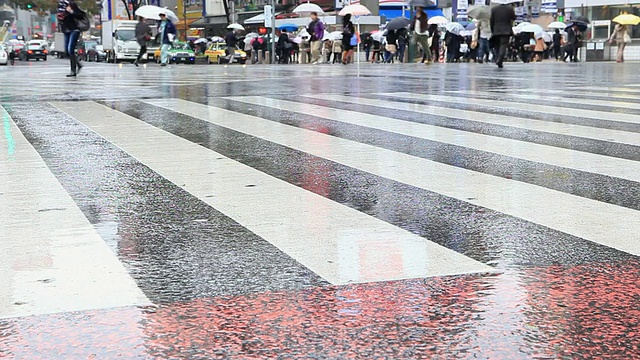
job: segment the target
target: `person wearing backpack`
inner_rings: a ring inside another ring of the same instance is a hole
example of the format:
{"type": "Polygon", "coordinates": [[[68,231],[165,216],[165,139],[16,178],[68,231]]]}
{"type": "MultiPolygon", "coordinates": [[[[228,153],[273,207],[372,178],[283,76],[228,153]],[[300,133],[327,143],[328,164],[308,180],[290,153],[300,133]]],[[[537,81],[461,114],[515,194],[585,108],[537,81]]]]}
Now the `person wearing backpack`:
{"type": "Polygon", "coordinates": [[[74,0],[60,0],[57,9],[57,17],[60,23],[61,29],[64,34],[65,51],[69,57],[71,70],[67,77],[76,77],[82,68],[83,67],[78,60],[76,55],[75,50],[81,31],[77,23],[85,18],[85,13],[78,6],[74,0]]]}
{"type": "Polygon", "coordinates": [[[319,64],[321,61],[322,44],[324,36],[325,27],[322,21],[320,21],[316,12],[312,12],[310,16],[311,20],[307,30],[311,37],[310,43],[311,57],[311,64],[319,64]]]}

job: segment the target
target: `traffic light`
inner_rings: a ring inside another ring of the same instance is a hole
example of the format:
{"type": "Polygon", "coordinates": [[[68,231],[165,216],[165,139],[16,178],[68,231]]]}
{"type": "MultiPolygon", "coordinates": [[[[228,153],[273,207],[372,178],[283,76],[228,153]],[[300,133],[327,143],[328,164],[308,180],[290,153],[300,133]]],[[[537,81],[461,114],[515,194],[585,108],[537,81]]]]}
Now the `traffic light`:
{"type": "Polygon", "coordinates": [[[30,10],[34,8],[35,7],[33,3],[27,3],[26,6],[27,9],[30,10]]]}

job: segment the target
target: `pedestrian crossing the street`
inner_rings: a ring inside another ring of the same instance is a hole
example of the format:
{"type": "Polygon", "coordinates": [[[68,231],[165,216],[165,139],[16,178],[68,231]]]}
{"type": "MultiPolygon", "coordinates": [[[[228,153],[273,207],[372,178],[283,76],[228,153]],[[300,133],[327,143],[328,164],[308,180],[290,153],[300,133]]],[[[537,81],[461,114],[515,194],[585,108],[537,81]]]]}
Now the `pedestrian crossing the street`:
{"type": "Polygon", "coordinates": [[[175,95],[157,98],[5,103],[0,111],[4,131],[0,141],[0,198],[16,203],[0,225],[8,247],[2,267],[17,283],[2,286],[14,292],[0,301],[0,318],[135,305],[146,305],[212,295],[222,296],[264,291],[468,274],[509,272],[518,267],[577,264],[640,256],[640,122],[632,96],[633,86],[602,87],[618,94],[613,102],[589,98],[599,94],[598,88],[585,88],[566,99],[541,90],[523,94],[461,90],[441,95],[413,92],[374,92],[355,96],[333,93],[304,93],[297,96],[232,94],[219,96],[175,95]],[[220,267],[231,280],[221,287],[208,267],[220,267]],[[155,280],[174,275],[183,283],[169,285],[155,280]],[[209,283],[201,289],[188,284],[204,277],[209,283]],[[165,286],[173,286],[169,299],[159,295],[165,286]],[[160,257],[148,252],[149,246],[165,250],[160,257]],[[58,286],[48,288],[45,279],[56,279],[58,286]],[[19,297],[28,307],[9,303],[19,297]],[[89,295],[81,288],[87,284],[94,290],[89,295]],[[68,252],[70,243],[79,247],[68,252]]]}

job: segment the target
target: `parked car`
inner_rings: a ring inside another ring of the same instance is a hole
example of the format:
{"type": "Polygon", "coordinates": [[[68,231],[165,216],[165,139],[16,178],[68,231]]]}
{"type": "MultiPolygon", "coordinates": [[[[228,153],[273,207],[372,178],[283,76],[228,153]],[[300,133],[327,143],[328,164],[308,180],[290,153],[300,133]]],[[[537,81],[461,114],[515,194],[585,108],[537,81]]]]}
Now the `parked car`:
{"type": "MultiPolygon", "coordinates": [[[[218,42],[213,42],[205,52],[205,56],[208,56],[208,63],[214,63],[221,64],[229,62],[229,56],[226,55],[227,46],[226,43],[218,42]]],[[[233,62],[243,64],[247,62],[247,56],[245,52],[237,48],[236,48],[233,62]]]]}
{"type": "Polygon", "coordinates": [[[99,62],[106,61],[107,55],[102,45],[96,45],[96,46],[87,50],[87,61],[89,62],[93,61],[94,62],[99,62]]]}
{"type": "Polygon", "coordinates": [[[7,48],[4,45],[0,44],[0,65],[7,65],[9,61],[9,56],[7,48]]]}
{"type": "Polygon", "coordinates": [[[20,52],[21,60],[28,61],[33,59],[46,61],[48,53],[48,45],[45,40],[30,40],[26,45],[24,49],[20,52]]]}
{"type": "MultiPolygon", "coordinates": [[[[169,63],[184,63],[195,64],[195,54],[188,43],[179,42],[175,42],[169,50],[169,63]]],[[[160,48],[154,53],[154,57],[157,63],[161,63],[160,48]]]]}

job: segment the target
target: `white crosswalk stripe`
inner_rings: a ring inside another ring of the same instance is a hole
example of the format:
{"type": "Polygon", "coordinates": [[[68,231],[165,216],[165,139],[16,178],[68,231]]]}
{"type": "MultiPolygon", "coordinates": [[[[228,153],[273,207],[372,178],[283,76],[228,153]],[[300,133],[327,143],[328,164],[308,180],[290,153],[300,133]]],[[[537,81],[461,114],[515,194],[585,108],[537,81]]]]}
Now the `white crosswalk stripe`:
{"type": "Polygon", "coordinates": [[[405,135],[451,144],[542,163],[550,164],[567,168],[596,173],[640,182],[640,163],[630,160],[613,158],[605,156],[504,138],[405,121],[379,116],[332,108],[269,98],[252,96],[250,97],[236,97],[231,99],[251,104],[261,105],[283,110],[292,111],[303,114],[316,114],[328,119],[382,130],[405,135]]]}
{"type": "MultiPolygon", "coordinates": [[[[90,101],[78,102],[54,102],[54,106],[155,172],[273,245],[332,284],[344,284],[495,271],[493,267],[383,220],[281,179],[206,147],[113,108],[90,101]],[[361,258],[358,253],[366,250],[374,255],[361,258]]],[[[449,164],[311,129],[288,125],[262,117],[176,98],[140,100],[147,107],[163,111],[167,110],[246,135],[369,174],[495,212],[499,214],[639,256],[640,252],[637,231],[640,227],[640,211],[635,209],[530,183],[449,164]]],[[[428,105],[412,104],[406,100],[433,100],[447,103],[465,100],[473,104],[511,109],[528,109],[549,114],[578,116],[636,124],[640,121],[629,114],[516,103],[485,99],[411,93],[383,93],[388,99],[359,98],[332,94],[301,95],[301,102],[258,96],[236,96],[223,98],[227,103],[255,105],[276,113],[286,111],[298,114],[309,114],[337,122],[340,126],[355,125],[369,130],[456,146],[470,151],[496,154],[515,160],[607,177],[625,184],[640,183],[640,162],[582,151],[402,120],[338,108],[340,102],[404,111],[549,133],[553,135],[600,140],[613,146],[622,144],[640,146],[640,134],[627,131],[606,129],[428,105]],[[304,102],[311,98],[335,102],[329,105],[314,105],[304,102]]],[[[71,268],[61,268],[50,274],[41,269],[25,276],[24,283],[43,276],[59,278],[71,284],[49,294],[47,288],[0,298],[0,311],[17,298],[45,296],[53,300],[47,305],[38,303],[28,310],[0,313],[0,317],[25,315],[25,311],[40,313],[149,303],[145,297],[82,214],[13,123],[9,122],[9,129],[17,135],[12,146],[21,148],[22,164],[42,182],[26,183],[16,197],[49,191],[52,195],[49,203],[21,203],[17,214],[31,214],[22,219],[43,222],[42,231],[33,237],[34,244],[59,230],[55,226],[74,230],[52,238],[48,250],[53,253],[68,244],[68,236],[80,234],[94,257],[76,262],[74,253],[66,254],[79,272],[75,274],[71,268]],[[82,283],[111,283],[109,296],[97,291],[100,298],[81,298],[70,308],[58,307],[55,299],[65,292],[81,292],[72,286],[82,283]],[[67,211],[38,213],[37,208],[63,206],[67,211]],[[100,273],[85,269],[87,260],[99,265],[100,273]]],[[[18,171],[4,152],[0,164],[11,171],[0,172],[0,193],[5,197],[24,180],[10,175],[18,171]]],[[[22,246],[14,235],[10,255],[19,252],[22,246]]],[[[553,99],[546,96],[522,95],[523,99],[553,99]]],[[[184,120],[179,116],[171,120],[178,124],[184,120]]],[[[5,233],[17,229],[1,227],[5,233]]],[[[13,223],[20,224],[20,218],[12,218],[13,223]]],[[[632,103],[619,102],[631,109],[632,103]]],[[[2,214],[4,218],[18,215],[2,214]]],[[[599,104],[585,99],[584,103],[599,104]]]]}
{"type": "MultiPolygon", "coordinates": [[[[525,99],[526,100],[537,100],[541,103],[550,102],[557,102],[570,104],[603,106],[627,108],[628,109],[640,109],[640,104],[615,100],[616,99],[605,100],[577,98],[570,93],[566,96],[549,96],[534,94],[506,93],[504,99],[509,100],[525,99]]],[[[486,92],[482,92],[473,90],[468,90],[463,93],[472,95],[485,97],[491,95],[486,92]]]]}
{"type": "MultiPolygon", "coordinates": [[[[94,103],[84,103],[80,107],[67,103],[56,103],[55,105],[160,174],[265,239],[332,283],[339,284],[475,272],[491,271],[491,268],[399,228],[272,177],[183,139],[165,132],[134,118],[94,103]],[[378,249],[378,256],[369,263],[359,263],[356,269],[344,250],[358,248],[378,249]],[[402,272],[398,273],[396,269],[380,267],[380,263],[390,262],[392,258],[402,258],[402,272]],[[108,114],[106,118],[97,118],[92,115],[98,112],[108,114]],[[141,144],[138,135],[143,132],[148,140],[141,144]],[[317,217],[316,212],[322,208],[323,217],[317,217]],[[247,188],[245,184],[255,184],[255,188],[247,188]],[[219,195],[208,197],[212,192],[219,195]]],[[[163,104],[162,100],[151,103],[163,104]]]]}
{"type": "MultiPolygon", "coordinates": [[[[605,120],[640,124],[640,116],[631,114],[617,113],[570,108],[566,108],[546,105],[540,105],[485,99],[474,98],[472,102],[473,104],[493,107],[503,109],[509,109],[540,112],[550,114],[564,116],[575,116],[599,120],[605,120]]],[[[471,100],[461,97],[438,95],[417,94],[407,93],[383,93],[382,95],[408,99],[423,100],[429,100],[458,103],[471,102],[471,100]]],[[[456,110],[456,116],[460,110],[456,110]]]]}
{"type": "Polygon", "coordinates": [[[36,151],[19,131],[4,109],[0,107],[0,117],[3,121],[4,139],[0,144],[8,147],[0,152],[0,201],[6,206],[0,206],[0,236],[2,240],[2,250],[0,254],[0,288],[0,318],[14,317],[135,305],[146,305],[150,303],[112,251],[85,217],[71,197],[49,170],[36,151]]]}
{"type": "Polygon", "coordinates": [[[303,129],[291,127],[255,117],[176,99],[147,101],[148,103],[175,110],[181,113],[311,154],[383,177],[448,196],[465,202],[470,201],[475,204],[582,238],[640,256],[640,244],[633,229],[640,229],[640,212],[532,185],[442,164],[432,161],[303,129]],[[500,191],[487,193],[484,189],[500,189],[500,191]],[[403,164],[399,168],[393,164],[403,164]]]}
{"type": "MultiPolygon", "coordinates": [[[[591,139],[621,143],[640,146],[640,134],[616,130],[597,128],[579,125],[558,123],[532,119],[464,110],[439,107],[435,106],[407,103],[397,101],[361,98],[357,99],[342,95],[313,95],[313,98],[345,102],[380,107],[397,110],[411,111],[431,115],[448,117],[454,119],[460,119],[489,124],[506,126],[555,134],[581,137],[591,139]]],[[[401,93],[393,93],[394,97],[402,98],[429,99],[429,95],[401,93]]],[[[483,104],[494,106],[495,101],[487,100],[483,104]]],[[[460,98],[450,97],[457,102],[461,101],[460,98]]],[[[480,102],[474,99],[473,103],[480,102]]],[[[608,116],[613,117],[613,113],[608,116]]]]}

